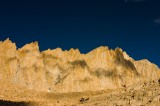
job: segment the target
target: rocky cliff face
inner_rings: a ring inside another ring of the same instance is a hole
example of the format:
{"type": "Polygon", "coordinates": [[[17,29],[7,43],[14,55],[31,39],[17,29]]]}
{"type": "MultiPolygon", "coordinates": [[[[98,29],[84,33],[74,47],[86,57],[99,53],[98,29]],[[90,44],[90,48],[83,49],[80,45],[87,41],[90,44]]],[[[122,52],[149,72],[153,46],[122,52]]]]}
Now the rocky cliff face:
{"type": "Polygon", "coordinates": [[[49,49],[45,51],[39,52],[38,42],[27,44],[23,47],[17,50],[15,43],[13,43],[8,39],[3,42],[0,42],[0,80],[8,81],[14,84],[22,85],[34,90],[40,91],[55,92],[59,93],[66,92],[74,92],[93,91],[110,89],[114,89],[126,87],[139,82],[143,82],[148,80],[152,80],[160,78],[160,69],[155,65],[146,60],[135,61],[119,48],[112,50],[107,47],[100,47],[86,54],[81,54],[78,49],[71,49],[68,51],[63,51],[59,48],[52,50],[49,49]]]}

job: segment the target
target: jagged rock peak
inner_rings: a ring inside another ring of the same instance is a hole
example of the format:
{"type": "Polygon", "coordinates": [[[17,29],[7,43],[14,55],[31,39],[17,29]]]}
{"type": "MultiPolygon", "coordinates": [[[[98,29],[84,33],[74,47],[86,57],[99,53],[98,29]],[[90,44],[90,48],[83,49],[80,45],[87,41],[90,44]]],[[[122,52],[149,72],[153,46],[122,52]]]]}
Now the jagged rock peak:
{"type": "Polygon", "coordinates": [[[1,56],[14,57],[16,54],[16,50],[17,48],[15,43],[12,43],[11,39],[10,41],[9,38],[6,39],[6,40],[0,43],[0,54],[1,56]]]}
{"type": "Polygon", "coordinates": [[[8,38],[6,40],[2,41],[0,41],[0,44],[9,45],[13,47],[13,46],[16,47],[16,44],[13,42],[8,38]]]}
{"type": "Polygon", "coordinates": [[[8,38],[2,43],[12,43],[12,41],[8,38]]]}
{"type": "Polygon", "coordinates": [[[36,41],[25,45],[21,48],[19,48],[20,52],[22,50],[27,50],[31,51],[34,50],[39,51],[39,49],[38,42],[36,41]]]}

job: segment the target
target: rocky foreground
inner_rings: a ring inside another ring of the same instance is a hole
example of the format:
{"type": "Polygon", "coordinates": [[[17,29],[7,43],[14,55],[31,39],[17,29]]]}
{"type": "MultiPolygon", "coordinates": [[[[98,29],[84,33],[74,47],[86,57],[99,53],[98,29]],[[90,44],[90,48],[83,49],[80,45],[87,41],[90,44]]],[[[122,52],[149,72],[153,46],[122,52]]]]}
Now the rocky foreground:
{"type": "Polygon", "coordinates": [[[132,58],[128,56],[126,52],[119,48],[113,50],[106,47],[100,47],[86,54],[81,54],[79,50],[70,49],[69,51],[64,51],[59,48],[52,50],[49,49],[45,51],[40,52],[37,42],[26,44],[24,47],[17,49],[15,43],[13,43],[8,39],[0,43],[0,106],[43,106],[66,105],[108,105],[106,106],[115,105],[139,105],[137,106],[146,105],[153,105],[158,106],[160,103],[160,69],[154,64],[145,59],[144,60],[136,61],[132,58]]]}

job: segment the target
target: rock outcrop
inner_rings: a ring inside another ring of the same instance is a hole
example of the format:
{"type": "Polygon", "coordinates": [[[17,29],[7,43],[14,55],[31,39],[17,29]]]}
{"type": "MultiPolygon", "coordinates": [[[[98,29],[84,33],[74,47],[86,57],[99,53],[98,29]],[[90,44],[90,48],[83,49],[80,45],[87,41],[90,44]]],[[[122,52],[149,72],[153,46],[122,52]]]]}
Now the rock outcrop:
{"type": "Polygon", "coordinates": [[[160,69],[156,65],[151,63],[147,60],[136,61],[127,55],[128,54],[118,47],[114,50],[108,48],[103,46],[96,49],[86,54],[81,54],[78,49],[72,49],[63,51],[61,48],[59,48],[52,50],[49,49],[45,51],[40,52],[39,49],[38,42],[34,42],[26,45],[19,49],[17,49],[15,43],[13,43],[8,39],[3,42],[0,42],[0,80],[3,81],[3,80],[8,81],[13,84],[21,85],[33,90],[40,91],[54,92],[59,93],[74,92],[93,91],[122,88],[141,82],[158,79],[160,78],[160,69]]]}

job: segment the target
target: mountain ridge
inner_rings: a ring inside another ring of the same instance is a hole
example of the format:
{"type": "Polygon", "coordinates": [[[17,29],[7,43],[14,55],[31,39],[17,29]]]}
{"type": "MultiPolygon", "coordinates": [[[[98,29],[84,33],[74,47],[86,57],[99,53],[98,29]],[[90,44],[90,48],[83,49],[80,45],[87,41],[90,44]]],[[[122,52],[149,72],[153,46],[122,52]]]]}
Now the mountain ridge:
{"type": "Polygon", "coordinates": [[[12,83],[27,87],[27,88],[39,91],[52,92],[62,93],[71,92],[75,92],[94,91],[110,89],[117,89],[129,86],[135,83],[143,82],[160,78],[160,69],[156,65],[152,63],[147,60],[142,60],[136,61],[120,48],[116,48],[115,50],[110,49],[106,46],[102,46],[95,49],[85,54],[81,54],[79,50],[71,48],[70,50],[62,50],[61,48],[57,48],[52,50],[50,49],[40,52],[39,49],[38,42],[34,42],[25,45],[21,48],[17,49],[16,44],[8,39],[0,43],[0,60],[1,64],[0,73],[0,80],[7,80],[12,83]]]}

